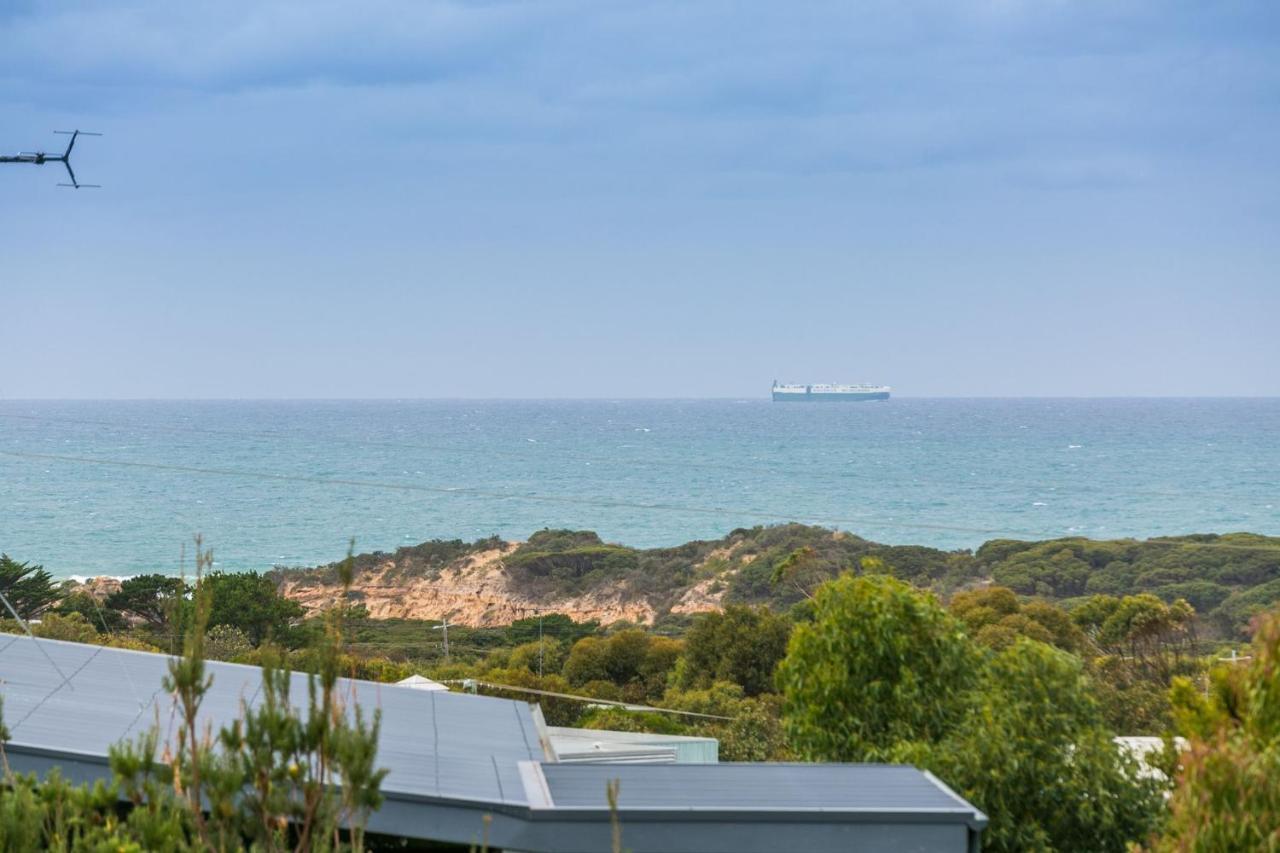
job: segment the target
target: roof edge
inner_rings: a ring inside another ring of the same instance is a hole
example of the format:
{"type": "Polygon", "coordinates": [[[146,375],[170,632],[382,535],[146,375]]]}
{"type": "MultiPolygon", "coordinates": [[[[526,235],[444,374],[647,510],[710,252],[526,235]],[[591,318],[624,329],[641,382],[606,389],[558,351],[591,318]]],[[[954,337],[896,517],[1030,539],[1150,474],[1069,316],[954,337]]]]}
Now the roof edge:
{"type": "Polygon", "coordinates": [[[922,774],[942,790],[958,802],[964,805],[973,818],[969,824],[973,829],[981,831],[988,825],[989,820],[986,814],[962,797],[948,785],[927,769],[917,768],[922,774]]]}

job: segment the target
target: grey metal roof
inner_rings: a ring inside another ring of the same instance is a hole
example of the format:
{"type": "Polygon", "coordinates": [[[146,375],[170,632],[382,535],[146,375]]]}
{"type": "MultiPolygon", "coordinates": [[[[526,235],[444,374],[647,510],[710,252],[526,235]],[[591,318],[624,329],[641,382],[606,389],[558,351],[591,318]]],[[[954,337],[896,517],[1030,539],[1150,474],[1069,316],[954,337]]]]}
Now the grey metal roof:
{"type": "Polygon", "coordinates": [[[716,738],[548,726],[547,731],[554,754],[554,761],[572,763],[604,763],[626,761],[632,763],[716,763],[718,753],[718,742],[716,738]]]}
{"type": "MultiPolygon", "coordinates": [[[[158,723],[162,738],[174,735],[177,725],[171,697],[160,688],[169,660],[165,655],[46,640],[38,643],[67,677],[66,683],[30,638],[0,634],[0,692],[4,696],[3,718],[11,733],[10,747],[31,747],[46,751],[105,755],[108,747],[119,740],[137,737],[158,723]]],[[[386,684],[343,680],[340,688],[366,709],[383,709],[377,758],[389,771],[383,790],[427,797],[445,797],[492,803],[524,804],[517,762],[545,758],[531,705],[489,697],[417,690],[386,684]]],[[[254,707],[260,699],[261,671],[256,667],[210,661],[207,665],[214,682],[201,707],[201,721],[217,727],[238,717],[242,701],[254,707]]],[[[305,705],[308,696],[306,675],[294,673],[290,690],[292,702],[305,705]]]]}
{"type": "Polygon", "coordinates": [[[610,766],[542,763],[541,767],[552,805],[561,808],[598,808],[606,806],[606,782],[618,781],[620,811],[648,809],[863,812],[881,814],[960,815],[977,820],[981,813],[932,776],[910,766],[863,764],[672,764],[652,766],[610,766]]]}
{"type": "MultiPolygon", "coordinates": [[[[523,702],[481,696],[429,691],[358,681],[344,681],[342,687],[361,708],[383,712],[377,762],[390,771],[383,785],[385,805],[370,818],[369,830],[414,838],[468,844],[479,840],[488,817],[488,840],[495,849],[573,853],[609,849],[611,826],[603,792],[609,779],[619,780],[624,845],[635,853],[744,853],[793,850],[882,852],[974,850],[985,817],[928,775],[910,768],[863,765],[564,765],[553,763],[540,711],[523,702]]],[[[108,746],[158,726],[163,738],[176,732],[172,699],[162,688],[168,656],[0,634],[0,684],[4,720],[11,733],[5,754],[16,771],[44,773],[56,765],[77,782],[108,776],[108,746]]],[[[209,662],[213,685],[201,709],[202,720],[215,726],[238,717],[242,703],[257,704],[262,674],[257,667],[209,662]]],[[[306,703],[306,675],[294,674],[290,687],[294,702],[306,703]]]]}

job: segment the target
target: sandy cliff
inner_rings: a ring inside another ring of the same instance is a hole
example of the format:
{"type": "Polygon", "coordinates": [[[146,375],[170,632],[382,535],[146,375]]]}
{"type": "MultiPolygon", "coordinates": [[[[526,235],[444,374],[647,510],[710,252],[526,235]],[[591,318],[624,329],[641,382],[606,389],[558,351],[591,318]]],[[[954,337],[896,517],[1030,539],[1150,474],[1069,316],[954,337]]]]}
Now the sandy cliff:
{"type": "MultiPolygon", "coordinates": [[[[353,598],[363,604],[373,618],[448,619],[473,627],[509,625],[514,620],[545,613],[562,613],[578,621],[596,620],[605,624],[623,620],[638,623],[652,623],[658,612],[653,603],[640,596],[629,595],[625,587],[594,591],[579,595],[536,599],[516,588],[502,561],[518,547],[519,543],[505,543],[503,547],[482,551],[441,570],[436,576],[415,577],[402,574],[392,558],[359,572],[353,587],[353,598]]],[[[332,604],[340,591],[334,584],[317,582],[315,576],[288,576],[280,585],[281,593],[314,611],[332,604]]],[[[723,591],[711,593],[707,582],[689,590],[672,612],[691,613],[719,608],[723,591]]]]}

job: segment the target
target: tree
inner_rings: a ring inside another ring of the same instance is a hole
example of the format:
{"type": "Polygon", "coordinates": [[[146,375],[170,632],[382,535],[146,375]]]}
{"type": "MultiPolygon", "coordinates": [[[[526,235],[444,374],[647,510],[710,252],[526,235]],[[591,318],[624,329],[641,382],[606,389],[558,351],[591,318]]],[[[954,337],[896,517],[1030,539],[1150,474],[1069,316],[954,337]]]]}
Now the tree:
{"type": "Polygon", "coordinates": [[[55,609],[58,614],[65,616],[78,613],[98,631],[106,633],[118,631],[126,627],[126,620],[120,612],[104,606],[98,602],[92,593],[80,590],[73,592],[62,598],[55,609]]]}
{"type": "Polygon", "coordinates": [[[1166,650],[1176,653],[1195,638],[1190,632],[1195,610],[1183,599],[1167,605],[1154,595],[1144,594],[1123,597],[1097,630],[1096,639],[1101,645],[1115,649],[1126,649],[1131,657],[1149,659],[1166,650]]]}
{"type": "Polygon", "coordinates": [[[952,614],[964,621],[969,628],[974,630],[998,621],[1005,616],[1018,613],[1020,605],[1016,592],[1006,587],[998,586],[991,586],[983,588],[958,592],[952,597],[949,607],[952,614]]]}
{"type": "Polygon", "coordinates": [[[958,593],[952,597],[949,607],[950,612],[962,621],[973,638],[986,647],[1001,650],[1014,644],[1020,636],[1051,644],[1068,651],[1077,652],[1085,642],[1083,634],[1064,611],[1044,601],[1021,602],[1014,591],[1006,587],[993,586],[958,593]]]}
{"type": "Polygon", "coordinates": [[[291,633],[292,623],[306,614],[304,608],[296,602],[280,595],[274,582],[268,577],[256,572],[233,573],[213,572],[204,579],[211,599],[209,626],[229,625],[240,629],[254,645],[258,645],[268,638],[287,644],[291,633]]]}
{"type": "Polygon", "coordinates": [[[1209,696],[1205,697],[1190,679],[1176,678],[1172,697],[1178,729],[1189,741],[1180,757],[1181,771],[1170,800],[1170,815],[1164,835],[1152,843],[1152,850],[1171,852],[1189,850],[1236,851],[1276,850],[1280,834],[1280,690],[1280,611],[1264,617],[1254,637],[1250,661],[1222,666],[1212,671],[1209,696]]]}
{"type": "Polygon", "coordinates": [[[1078,658],[1023,636],[997,655],[980,648],[931,595],[887,577],[845,577],[817,590],[814,622],[797,626],[777,678],[784,689],[784,725],[794,748],[807,760],[907,762],[933,771],[988,814],[991,822],[984,836],[984,848],[996,851],[1075,850],[1120,851],[1152,830],[1160,807],[1160,793],[1154,781],[1141,779],[1132,760],[1113,747],[1078,658]]]}
{"type": "Polygon", "coordinates": [[[1024,616],[1044,627],[1050,635],[1050,643],[1060,649],[1074,653],[1080,652],[1086,643],[1083,633],[1065,610],[1048,602],[1042,601],[1031,601],[1022,605],[1020,615],[1024,616]]]}
{"type": "Polygon", "coordinates": [[[608,681],[623,688],[623,695],[631,701],[643,701],[661,696],[667,675],[674,666],[682,648],[682,642],[670,638],[656,637],[638,629],[625,629],[605,638],[587,637],[574,644],[564,665],[563,675],[576,688],[594,681],[608,681]]]}
{"type": "Polygon", "coordinates": [[[968,641],[959,622],[949,615],[933,597],[887,575],[845,576],[819,587],[815,599],[815,621],[796,626],[776,678],[784,693],[784,725],[793,748],[805,759],[833,761],[882,761],[901,740],[937,740],[953,728],[968,708],[963,699],[977,681],[979,651],[968,641]]]}
{"type": "Polygon", "coordinates": [[[747,696],[753,696],[774,691],[773,676],[777,665],[785,655],[791,628],[790,621],[764,607],[755,608],[730,604],[722,611],[715,611],[699,615],[686,636],[683,655],[677,667],[676,681],[682,689],[703,689],[718,681],[727,681],[740,685],[747,696]]]}
{"type": "Polygon", "coordinates": [[[609,680],[607,661],[609,651],[607,639],[598,637],[586,637],[574,644],[563,667],[563,675],[571,685],[578,686],[597,680],[609,680]]]}
{"type": "MultiPolygon", "coordinates": [[[[23,620],[36,618],[58,600],[59,593],[50,573],[41,566],[25,562],[17,562],[5,554],[0,554],[0,591],[23,620]]],[[[5,612],[1,615],[6,618],[12,614],[5,612]]]]}
{"type": "Polygon", "coordinates": [[[723,720],[703,720],[692,723],[691,734],[713,737],[719,741],[719,758],[726,761],[770,761],[787,760],[793,757],[788,750],[780,719],[780,697],[774,694],[746,698],[740,685],[721,681],[704,689],[685,691],[669,689],[660,703],[664,707],[727,718],[723,720]]]}
{"type": "Polygon", "coordinates": [[[1280,605],[1280,576],[1249,588],[1239,590],[1226,597],[1215,611],[1215,620],[1228,636],[1248,635],[1255,618],[1280,605]]]}
{"type": "Polygon", "coordinates": [[[1072,618],[1103,653],[1121,657],[1133,667],[1145,671],[1166,687],[1170,679],[1183,666],[1183,659],[1193,646],[1195,639],[1194,627],[1195,611],[1187,601],[1180,599],[1168,605],[1153,595],[1145,593],[1121,598],[1101,595],[1093,596],[1071,612],[1072,618]]]}
{"type": "MultiPolygon", "coordinates": [[[[515,691],[506,691],[490,685],[481,688],[485,694],[523,701],[537,700],[547,723],[553,726],[577,726],[582,715],[587,709],[583,702],[546,695],[533,697],[526,693],[515,691]]],[[[501,685],[528,688],[562,694],[584,693],[587,686],[579,687],[570,685],[563,676],[553,673],[540,677],[526,669],[490,669],[483,674],[485,679],[501,685]]]]}
{"type": "Polygon", "coordinates": [[[1125,851],[1129,843],[1145,837],[1154,829],[1161,810],[1161,786],[1153,779],[1142,777],[1133,759],[1117,749],[1090,692],[1081,662],[1073,656],[1036,641],[1022,638],[990,660],[971,712],[950,735],[933,745],[903,744],[896,758],[926,766],[990,816],[990,824],[983,837],[983,849],[998,851],[1051,850],[1125,851]]]}
{"type": "Polygon", "coordinates": [[[107,597],[105,604],[108,609],[125,612],[138,618],[154,629],[164,629],[169,626],[174,610],[189,591],[187,584],[180,578],[151,574],[137,576],[123,581],[119,590],[107,597]]]}
{"type": "Polygon", "coordinates": [[[528,617],[513,621],[506,629],[507,641],[512,645],[518,645],[543,639],[554,637],[570,645],[580,639],[593,634],[600,628],[599,621],[576,622],[569,616],[557,613],[549,613],[542,616],[528,617]]]}
{"type": "Polygon", "coordinates": [[[567,645],[552,637],[548,637],[541,641],[535,640],[518,645],[510,651],[508,665],[512,668],[523,668],[535,674],[542,674],[560,672],[567,658],[567,645]]]}

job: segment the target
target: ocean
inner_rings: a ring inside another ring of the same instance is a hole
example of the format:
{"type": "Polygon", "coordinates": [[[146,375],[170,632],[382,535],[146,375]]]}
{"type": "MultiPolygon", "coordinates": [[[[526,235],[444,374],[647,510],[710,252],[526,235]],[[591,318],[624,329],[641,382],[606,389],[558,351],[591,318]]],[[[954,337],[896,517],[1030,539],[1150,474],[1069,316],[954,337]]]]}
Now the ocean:
{"type": "Polygon", "coordinates": [[[352,537],[359,551],[384,550],[433,538],[523,537],[546,526],[597,530],[606,540],[637,546],[659,546],[724,535],[735,528],[793,520],[829,525],[886,543],[970,549],[991,538],[1110,537],[1241,531],[1280,535],[1280,399],[894,399],[887,403],[776,405],[766,400],[460,401],[0,401],[0,552],[43,565],[58,577],[176,571],[196,532],[213,548],[217,569],[232,570],[320,564],[342,557],[352,537]]]}

